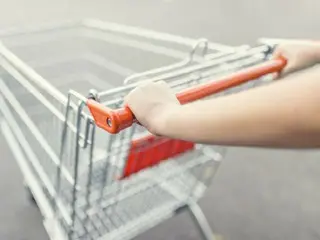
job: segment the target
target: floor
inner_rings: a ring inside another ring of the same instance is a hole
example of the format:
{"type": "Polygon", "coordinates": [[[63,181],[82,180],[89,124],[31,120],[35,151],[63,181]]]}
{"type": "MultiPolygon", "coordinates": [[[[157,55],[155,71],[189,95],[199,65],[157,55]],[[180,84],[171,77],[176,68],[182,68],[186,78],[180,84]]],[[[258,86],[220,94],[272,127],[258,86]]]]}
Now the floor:
{"type": "MultiPolygon", "coordinates": [[[[242,1],[220,0],[202,0],[198,1],[184,0],[138,0],[134,1],[122,0],[113,1],[99,0],[86,1],[82,0],[70,1],[28,0],[30,1],[14,0],[8,1],[0,0],[0,28],[27,23],[35,23],[65,19],[78,19],[88,17],[129,24],[196,38],[204,37],[213,41],[233,45],[238,45],[255,42],[258,37],[278,37],[319,38],[320,16],[320,2],[315,0],[288,0],[278,1],[248,0],[242,1]]],[[[237,148],[230,148],[224,161],[208,193],[200,203],[204,210],[214,231],[229,240],[282,240],[286,239],[303,240],[320,240],[320,229],[318,225],[320,221],[320,192],[318,188],[320,181],[320,151],[289,151],[237,148]]],[[[0,136],[0,191],[2,192],[0,200],[0,239],[9,240],[44,240],[48,239],[42,225],[39,210],[27,201],[22,183],[22,177],[13,157],[2,136],[0,136]]],[[[136,240],[194,240],[200,238],[187,215],[183,215],[162,224],[136,238],[136,240]]]]}

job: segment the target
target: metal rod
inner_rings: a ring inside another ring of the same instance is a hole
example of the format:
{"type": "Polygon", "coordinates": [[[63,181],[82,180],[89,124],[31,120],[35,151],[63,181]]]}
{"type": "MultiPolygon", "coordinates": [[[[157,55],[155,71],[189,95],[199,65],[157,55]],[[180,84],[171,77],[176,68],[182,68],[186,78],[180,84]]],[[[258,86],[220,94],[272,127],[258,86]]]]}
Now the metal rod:
{"type": "Polygon", "coordinates": [[[76,211],[77,192],[77,188],[76,186],[78,182],[78,167],[79,163],[80,145],[79,145],[81,126],[81,115],[84,105],[85,107],[85,102],[80,102],[77,113],[77,117],[76,130],[77,128],[76,134],[75,149],[74,168],[73,176],[74,180],[74,186],[72,192],[71,212],[71,219],[72,223],[68,235],[71,240],[74,232],[75,223],[76,211]]]}
{"type": "Polygon", "coordinates": [[[215,238],[213,234],[213,232],[206,218],[201,209],[197,203],[189,203],[187,206],[191,217],[193,221],[197,227],[201,235],[203,240],[215,240],[215,238]]]}
{"type": "MultiPolygon", "coordinates": [[[[128,34],[146,38],[154,40],[159,40],[189,46],[193,46],[197,40],[189,38],[162,32],[145,29],[138,27],[134,27],[116,23],[112,22],[106,22],[95,19],[87,19],[83,21],[83,25],[90,28],[93,28],[105,31],[110,31],[128,34]]],[[[234,47],[231,47],[226,45],[210,42],[208,46],[209,48],[214,49],[221,51],[230,51],[228,52],[234,51],[234,47]]]]}
{"type": "MultiPolygon", "coordinates": [[[[44,137],[40,132],[23,108],[13,95],[11,92],[0,78],[0,86],[1,92],[14,108],[15,110],[23,120],[25,124],[30,130],[31,133],[35,136],[38,141],[39,145],[40,146],[45,150],[52,161],[57,167],[60,165],[60,160],[56,154],[49,145],[47,141],[44,137]]],[[[66,179],[70,184],[74,184],[74,180],[68,171],[63,167],[62,166],[61,170],[66,179]]]]}
{"type": "MultiPolygon", "coordinates": [[[[16,122],[10,111],[2,98],[0,98],[0,109],[3,114],[8,121],[7,122],[16,136],[19,140],[22,146],[24,146],[24,150],[28,158],[27,158],[37,174],[38,174],[41,181],[45,187],[51,197],[53,197],[56,195],[54,187],[50,180],[50,179],[47,174],[44,170],[40,163],[40,162],[36,155],[33,151],[29,144],[29,143],[25,138],[24,134],[21,131],[19,126],[16,122]]],[[[55,200],[57,201],[56,203],[60,212],[64,218],[68,225],[69,224],[71,223],[71,220],[67,213],[67,211],[65,207],[61,202],[61,201],[55,200]]],[[[0,78],[0,86],[2,82],[0,78]]]]}
{"type": "MultiPolygon", "coordinates": [[[[164,80],[166,79],[175,77],[190,73],[208,68],[216,66],[220,64],[222,64],[228,61],[235,61],[240,59],[244,57],[251,56],[254,54],[258,54],[263,52],[267,50],[267,46],[263,46],[259,47],[244,51],[240,51],[234,54],[223,56],[220,58],[216,59],[212,59],[208,61],[204,61],[203,63],[192,66],[178,70],[178,71],[171,73],[166,73],[159,76],[148,79],[150,81],[164,80]]],[[[99,95],[102,99],[102,97],[107,97],[119,91],[128,91],[128,90],[138,86],[139,85],[138,81],[118,88],[100,92],[99,95]]]]}

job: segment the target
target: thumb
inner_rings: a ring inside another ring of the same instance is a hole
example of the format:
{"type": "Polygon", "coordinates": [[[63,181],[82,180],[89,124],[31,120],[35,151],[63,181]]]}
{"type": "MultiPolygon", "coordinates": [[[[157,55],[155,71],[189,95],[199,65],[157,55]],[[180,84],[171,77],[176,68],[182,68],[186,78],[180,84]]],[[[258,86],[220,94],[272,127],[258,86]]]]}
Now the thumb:
{"type": "MultiPolygon", "coordinates": [[[[282,75],[285,75],[286,71],[286,70],[288,66],[285,66],[285,68],[272,74],[274,80],[276,80],[284,76],[282,75]]],[[[283,54],[279,51],[275,51],[272,56],[272,59],[277,59],[282,58],[286,59],[284,55],[285,54],[283,54]]]]}

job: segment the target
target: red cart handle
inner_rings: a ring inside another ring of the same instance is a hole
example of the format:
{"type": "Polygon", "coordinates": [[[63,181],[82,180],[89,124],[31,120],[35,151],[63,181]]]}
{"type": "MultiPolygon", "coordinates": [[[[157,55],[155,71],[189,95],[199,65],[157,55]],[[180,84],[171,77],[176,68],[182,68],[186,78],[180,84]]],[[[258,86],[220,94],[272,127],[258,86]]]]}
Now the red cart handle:
{"type": "MultiPolygon", "coordinates": [[[[280,57],[280,58],[273,59],[258,65],[236,72],[232,74],[201,85],[196,86],[178,93],[176,95],[181,104],[183,104],[198,100],[227,89],[242,84],[260,77],[264,75],[276,72],[280,72],[285,66],[287,62],[284,58],[280,57]]],[[[126,128],[131,126],[136,120],[131,110],[127,107],[113,110],[91,99],[87,99],[87,105],[92,115],[97,126],[113,134],[117,133],[126,128]]]]}

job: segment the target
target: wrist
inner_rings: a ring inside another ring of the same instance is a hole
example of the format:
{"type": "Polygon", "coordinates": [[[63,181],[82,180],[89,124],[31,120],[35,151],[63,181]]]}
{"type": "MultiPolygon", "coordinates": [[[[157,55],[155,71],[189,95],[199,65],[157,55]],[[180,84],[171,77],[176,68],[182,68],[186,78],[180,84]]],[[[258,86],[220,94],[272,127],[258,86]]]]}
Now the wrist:
{"type": "Polygon", "coordinates": [[[311,58],[313,59],[313,63],[316,64],[320,63],[320,42],[318,41],[314,41],[316,42],[312,42],[313,48],[311,55],[312,55],[311,58]]]}
{"type": "Polygon", "coordinates": [[[315,57],[315,62],[316,64],[320,63],[320,44],[319,44],[316,49],[314,59],[315,57]]]}
{"type": "Polygon", "coordinates": [[[174,126],[174,122],[180,115],[180,111],[181,113],[182,106],[178,104],[167,104],[157,108],[152,127],[153,132],[157,135],[166,136],[172,135],[174,131],[175,127],[174,126]]]}

